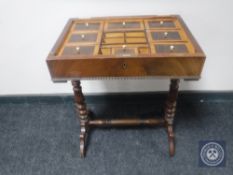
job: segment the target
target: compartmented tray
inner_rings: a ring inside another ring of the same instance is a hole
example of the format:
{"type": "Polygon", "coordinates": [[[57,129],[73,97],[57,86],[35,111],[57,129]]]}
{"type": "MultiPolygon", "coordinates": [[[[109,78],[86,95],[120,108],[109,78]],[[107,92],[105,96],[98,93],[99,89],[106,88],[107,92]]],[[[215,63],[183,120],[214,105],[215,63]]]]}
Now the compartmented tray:
{"type": "Polygon", "coordinates": [[[165,77],[170,77],[199,78],[205,60],[205,56],[202,50],[179,15],[171,16],[153,16],[131,17],[115,17],[101,18],[79,19],[70,19],[54,47],[48,57],[47,61],[53,81],[60,80],[77,79],[95,77],[142,77],[146,76],[165,77]]]}

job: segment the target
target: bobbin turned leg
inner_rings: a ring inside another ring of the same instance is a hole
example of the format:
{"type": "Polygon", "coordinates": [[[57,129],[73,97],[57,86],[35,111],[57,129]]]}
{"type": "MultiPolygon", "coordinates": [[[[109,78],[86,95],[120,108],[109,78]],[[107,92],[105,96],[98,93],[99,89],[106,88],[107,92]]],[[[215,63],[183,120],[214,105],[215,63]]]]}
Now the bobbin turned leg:
{"type": "Polygon", "coordinates": [[[170,87],[168,95],[165,106],[165,116],[166,126],[168,134],[169,150],[170,156],[174,156],[175,152],[175,138],[174,134],[173,127],[174,118],[176,110],[176,102],[178,94],[179,83],[179,79],[172,79],[170,85],[170,87]]]}
{"type": "Polygon", "coordinates": [[[83,95],[80,81],[79,80],[77,81],[72,81],[73,91],[74,91],[75,105],[76,113],[77,111],[80,121],[80,156],[83,158],[85,155],[85,148],[86,140],[88,129],[88,120],[89,120],[88,116],[88,112],[86,107],[84,95],[83,95]]]}

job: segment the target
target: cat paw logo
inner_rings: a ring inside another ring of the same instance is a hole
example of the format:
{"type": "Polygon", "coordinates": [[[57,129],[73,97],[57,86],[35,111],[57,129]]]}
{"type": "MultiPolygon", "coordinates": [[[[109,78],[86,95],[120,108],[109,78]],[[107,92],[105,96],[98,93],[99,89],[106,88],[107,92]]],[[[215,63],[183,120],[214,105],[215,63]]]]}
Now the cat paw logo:
{"type": "Polygon", "coordinates": [[[221,141],[202,141],[199,143],[200,149],[199,148],[200,153],[199,164],[200,166],[217,167],[221,167],[225,166],[225,142],[221,141]]]}

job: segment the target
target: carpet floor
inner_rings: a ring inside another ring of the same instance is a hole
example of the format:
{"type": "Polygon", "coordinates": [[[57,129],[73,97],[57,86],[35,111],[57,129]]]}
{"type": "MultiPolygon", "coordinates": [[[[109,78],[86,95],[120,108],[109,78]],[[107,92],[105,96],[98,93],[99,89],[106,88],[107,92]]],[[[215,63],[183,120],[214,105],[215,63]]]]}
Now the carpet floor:
{"type": "MultiPolygon", "coordinates": [[[[176,143],[176,153],[174,157],[169,157],[168,150],[168,144],[166,131],[162,127],[147,128],[143,127],[125,128],[104,128],[92,129],[88,141],[88,148],[85,159],[81,159],[79,155],[79,123],[77,119],[73,104],[72,97],[68,98],[60,98],[63,100],[53,101],[44,100],[26,101],[14,103],[8,102],[0,103],[0,175],[70,175],[74,174],[83,175],[164,175],[209,175],[220,175],[218,174],[231,175],[233,171],[233,100],[193,100],[183,102],[179,101],[177,110],[175,123],[176,143]],[[226,163],[225,167],[199,167],[199,142],[204,140],[223,140],[226,144],[226,163]]],[[[153,100],[117,102],[95,101],[87,101],[89,107],[95,115],[104,117],[133,116],[137,115],[141,117],[160,114],[162,106],[161,101],[151,101],[153,100]]]]}

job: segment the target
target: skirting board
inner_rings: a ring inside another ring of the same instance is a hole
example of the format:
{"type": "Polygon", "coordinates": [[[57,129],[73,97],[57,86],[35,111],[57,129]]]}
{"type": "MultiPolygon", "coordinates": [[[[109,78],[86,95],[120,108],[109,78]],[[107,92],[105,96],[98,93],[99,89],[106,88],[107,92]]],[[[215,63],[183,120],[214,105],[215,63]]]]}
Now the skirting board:
{"type": "MultiPolygon", "coordinates": [[[[93,103],[93,104],[101,102],[102,103],[140,103],[147,102],[159,101],[163,102],[166,97],[167,92],[147,92],[143,93],[141,92],[139,93],[118,93],[96,94],[89,94],[85,95],[86,101],[88,103],[93,103]]],[[[9,103],[17,104],[18,103],[56,103],[73,102],[73,94],[48,94],[46,95],[14,95],[0,96],[0,104],[9,103]]],[[[193,102],[198,102],[213,101],[217,102],[224,101],[233,101],[233,91],[215,91],[217,92],[209,91],[180,91],[178,98],[178,104],[186,101],[193,102]]]]}

